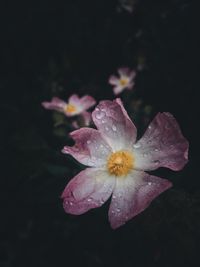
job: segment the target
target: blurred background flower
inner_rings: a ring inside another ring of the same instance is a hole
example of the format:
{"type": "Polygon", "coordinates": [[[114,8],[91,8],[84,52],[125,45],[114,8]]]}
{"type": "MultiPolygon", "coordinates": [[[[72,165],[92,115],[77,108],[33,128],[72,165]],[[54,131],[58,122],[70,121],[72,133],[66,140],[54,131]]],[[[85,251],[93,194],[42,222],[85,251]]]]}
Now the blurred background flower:
{"type": "Polygon", "coordinates": [[[126,67],[127,68],[119,68],[118,71],[119,77],[115,76],[116,75],[111,75],[108,82],[113,86],[113,91],[115,95],[117,95],[124,91],[125,89],[132,90],[134,85],[134,81],[133,81],[136,75],[136,73],[134,70],[130,70],[130,69],[126,67]]]}
{"type": "Polygon", "coordinates": [[[86,95],[80,98],[79,97],[78,95],[74,94],[70,96],[67,102],[66,102],[62,100],[57,97],[53,97],[51,101],[49,102],[42,102],[42,106],[47,109],[54,110],[61,112],[67,116],[68,117],[70,117],[78,115],[83,113],[90,108],[95,105],[96,102],[94,98],[90,96],[86,95]]]}
{"type": "Polygon", "coordinates": [[[87,111],[89,109],[94,106],[96,102],[94,98],[88,95],[79,98],[79,96],[75,94],[74,94],[69,97],[69,98],[67,102],[57,97],[53,97],[51,101],[49,102],[45,102],[47,101],[42,102],[42,106],[46,109],[53,110],[57,111],[57,112],[53,114],[54,126],[57,129],[54,129],[54,133],[59,136],[63,136],[67,135],[67,129],[71,128],[71,126],[76,129],[81,127],[88,126],[90,125],[91,121],[91,113],[87,111]],[[76,119],[72,120],[68,119],[72,117],[76,119]],[[58,112],[62,114],[60,114],[56,113],[58,112]]]}

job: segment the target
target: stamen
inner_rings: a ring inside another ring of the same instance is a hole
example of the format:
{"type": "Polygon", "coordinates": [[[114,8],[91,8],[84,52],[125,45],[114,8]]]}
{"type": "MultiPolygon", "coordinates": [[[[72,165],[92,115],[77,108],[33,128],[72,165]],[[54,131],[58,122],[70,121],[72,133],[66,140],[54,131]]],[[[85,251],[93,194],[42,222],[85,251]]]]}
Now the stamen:
{"type": "Polygon", "coordinates": [[[128,83],[128,79],[124,78],[120,79],[120,85],[122,86],[126,86],[128,83]]]}
{"type": "Polygon", "coordinates": [[[74,113],[76,111],[76,107],[75,106],[71,104],[67,104],[66,108],[65,109],[66,112],[69,113],[74,113]]]}
{"type": "Polygon", "coordinates": [[[131,169],[133,169],[134,165],[134,158],[132,153],[128,151],[125,151],[121,150],[123,151],[118,151],[112,154],[109,158],[107,164],[107,168],[110,174],[117,176],[124,176],[128,174],[131,169]]]}

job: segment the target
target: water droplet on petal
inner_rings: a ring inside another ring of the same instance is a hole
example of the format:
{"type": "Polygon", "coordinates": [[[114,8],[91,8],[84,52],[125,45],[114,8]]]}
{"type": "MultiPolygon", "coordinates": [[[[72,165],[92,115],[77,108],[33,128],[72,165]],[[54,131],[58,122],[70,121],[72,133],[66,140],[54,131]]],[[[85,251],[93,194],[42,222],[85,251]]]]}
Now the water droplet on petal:
{"type": "Polygon", "coordinates": [[[111,197],[114,199],[116,199],[116,196],[114,195],[111,197]]]}
{"type": "Polygon", "coordinates": [[[153,127],[151,126],[149,124],[148,129],[151,129],[153,127]]]}
{"type": "Polygon", "coordinates": [[[92,201],[92,198],[88,198],[87,201],[90,202],[92,201]]]}
{"type": "Polygon", "coordinates": [[[121,209],[117,208],[116,210],[119,214],[121,211],[121,209]]]}
{"type": "Polygon", "coordinates": [[[73,202],[70,201],[69,204],[71,207],[73,204],[73,202]]]}
{"type": "Polygon", "coordinates": [[[157,152],[160,150],[156,148],[155,147],[154,151],[157,152]]]}
{"type": "Polygon", "coordinates": [[[113,131],[116,131],[117,129],[115,125],[113,125],[112,128],[113,131]]]}
{"type": "Polygon", "coordinates": [[[108,131],[109,131],[109,129],[106,125],[105,130],[108,131]]]}
{"type": "Polygon", "coordinates": [[[97,119],[101,119],[105,116],[105,112],[101,112],[103,111],[96,113],[95,115],[97,119]]]}
{"type": "Polygon", "coordinates": [[[87,144],[91,144],[91,140],[87,140],[87,144]]]}
{"type": "Polygon", "coordinates": [[[148,181],[148,185],[151,185],[153,183],[149,182],[148,181]]]}
{"type": "Polygon", "coordinates": [[[142,146],[138,143],[136,143],[136,145],[135,143],[133,147],[136,148],[138,148],[142,146]]]}

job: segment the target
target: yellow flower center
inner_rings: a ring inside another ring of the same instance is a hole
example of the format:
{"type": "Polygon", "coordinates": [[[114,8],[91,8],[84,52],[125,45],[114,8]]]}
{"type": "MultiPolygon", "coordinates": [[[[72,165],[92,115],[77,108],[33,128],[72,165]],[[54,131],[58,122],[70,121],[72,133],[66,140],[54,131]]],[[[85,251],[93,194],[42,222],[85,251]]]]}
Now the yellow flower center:
{"type": "Polygon", "coordinates": [[[107,164],[107,168],[109,172],[111,175],[120,176],[124,176],[128,174],[131,169],[133,169],[134,165],[134,159],[133,154],[127,151],[120,150],[122,151],[118,151],[112,154],[111,155],[108,160],[107,164]]]}
{"type": "Polygon", "coordinates": [[[126,86],[128,83],[128,79],[124,78],[120,79],[120,85],[122,86],[126,86]]]}
{"type": "Polygon", "coordinates": [[[66,108],[65,109],[66,112],[69,113],[74,113],[76,111],[76,107],[75,106],[71,104],[67,104],[66,108]]]}

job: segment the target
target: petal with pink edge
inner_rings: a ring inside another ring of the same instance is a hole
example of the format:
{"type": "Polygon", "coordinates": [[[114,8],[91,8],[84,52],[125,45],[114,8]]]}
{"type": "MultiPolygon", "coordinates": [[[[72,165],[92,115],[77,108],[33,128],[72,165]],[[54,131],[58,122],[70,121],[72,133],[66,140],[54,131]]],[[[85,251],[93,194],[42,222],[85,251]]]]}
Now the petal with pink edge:
{"type": "Polygon", "coordinates": [[[89,128],[81,128],[81,129],[73,131],[70,135],[74,140],[75,141],[75,145],[71,147],[67,146],[63,148],[62,152],[66,154],[70,154],[72,156],[78,161],[83,164],[87,166],[105,166],[106,164],[106,160],[108,156],[111,152],[111,148],[110,147],[102,137],[100,133],[100,132],[95,129],[89,128]]]}
{"type": "Polygon", "coordinates": [[[124,108],[122,103],[120,99],[112,101],[107,100],[103,101],[102,100],[92,113],[92,117],[95,124],[101,133],[103,137],[112,148],[115,151],[122,149],[130,149],[133,145],[136,139],[137,132],[136,128],[130,119],[127,113],[124,108]]]}
{"type": "Polygon", "coordinates": [[[187,140],[183,136],[180,129],[178,124],[174,117],[169,113],[158,113],[154,119],[150,124],[148,128],[142,138],[134,145],[135,163],[135,168],[141,170],[153,170],[159,167],[167,167],[171,169],[176,171],[182,169],[188,160],[188,149],[189,145],[187,140]]]}
{"type": "Polygon", "coordinates": [[[66,187],[61,197],[63,198],[63,206],[65,211],[70,214],[79,215],[84,213],[91,209],[99,207],[103,205],[105,201],[109,198],[112,193],[115,183],[115,178],[108,176],[107,172],[99,169],[93,168],[87,168],[72,179],[66,187]]]}
{"type": "Polygon", "coordinates": [[[61,111],[59,112],[63,111],[64,107],[66,106],[66,102],[57,97],[53,97],[51,101],[49,102],[42,102],[42,106],[47,109],[61,111]]]}
{"type": "Polygon", "coordinates": [[[153,176],[141,171],[137,171],[133,170],[127,177],[117,179],[113,193],[111,202],[109,210],[109,220],[112,228],[115,229],[124,224],[135,216],[140,213],[149,206],[153,199],[155,198],[164,191],[171,187],[172,185],[170,181],[153,176]]]}
{"type": "Polygon", "coordinates": [[[68,103],[73,105],[78,106],[80,105],[80,99],[78,95],[76,94],[74,94],[70,96],[68,100],[68,103]]]}
{"type": "Polygon", "coordinates": [[[81,98],[80,99],[80,105],[81,105],[83,110],[86,110],[90,108],[96,104],[96,102],[94,98],[88,95],[86,95],[81,98]]]}
{"type": "Polygon", "coordinates": [[[119,78],[117,76],[113,75],[112,74],[109,78],[108,82],[110,83],[108,84],[114,85],[118,85],[119,83],[119,78]]]}
{"type": "Polygon", "coordinates": [[[117,95],[121,93],[121,92],[126,88],[120,85],[116,86],[113,88],[113,90],[114,94],[117,95]]]}

